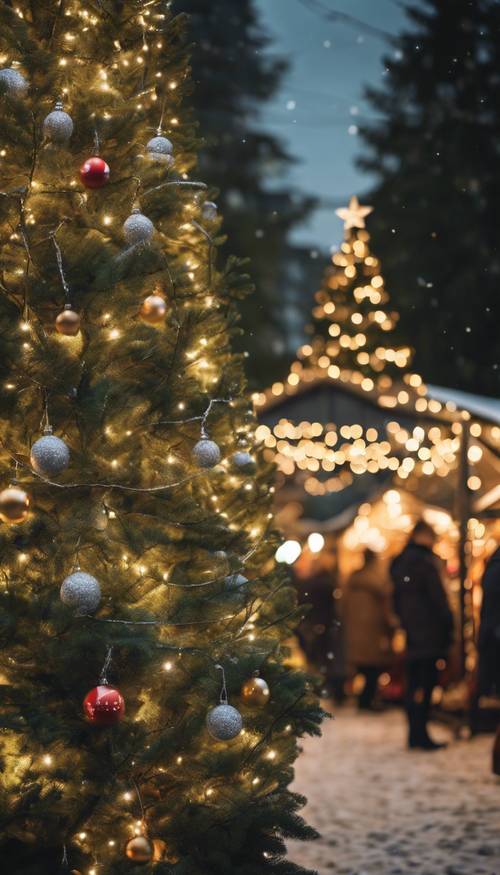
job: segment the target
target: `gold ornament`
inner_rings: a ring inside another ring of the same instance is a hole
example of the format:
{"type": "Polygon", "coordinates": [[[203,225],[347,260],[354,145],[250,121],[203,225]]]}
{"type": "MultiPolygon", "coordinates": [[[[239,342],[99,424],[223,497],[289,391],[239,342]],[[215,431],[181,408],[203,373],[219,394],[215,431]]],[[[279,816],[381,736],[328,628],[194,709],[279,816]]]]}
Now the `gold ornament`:
{"type": "Polygon", "coordinates": [[[344,208],[340,208],[335,211],[337,216],[339,216],[344,222],[344,229],[347,230],[354,228],[358,228],[360,229],[365,227],[365,217],[373,211],[373,207],[369,206],[363,206],[359,204],[357,197],[353,196],[350,200],[349,206],[344,208]]]}
{"type": "Polygon", "coordinates": [[[261,707],[265,705],[269,700],[270,692],[269,687],[265,680],[257,676],[253,676],[243,684],[241,691],[241,695],[245,703],[261,707]]]}
{"type": "Polygon", "coordinates": [[[80,330],[80,322],[81,322],[79,314],[72,309],[70,305],[66,305],[63,311],[56,317],[55,325],[57,332],[65,336],[76,336],[80,330]]]}
{"type": "Polygon", "coordinates": [[[143,835],[139,835],[129,840],[126,845],[125,851],[128,858],[138,863],[145,863],[153,861],[154,849],[153,845],[147,837],[143,835]]]}
{"type": "Polygon", "coordinates": [[[30,504],[29,498],[26,492],[20,488],[15,486],[9,486],[0,493],[0,519],[4,522],[12,525],[24,522],[27,518],[30,504]]]}
{"type": "Polygon", "coordinates": [[[151,294],[143,302],[140,311],[140,315],[143,320],[149,324],[154,325],[161,323],[165,318],[167,310],[166,302],[164,298],[157,294],[151,294]]]}

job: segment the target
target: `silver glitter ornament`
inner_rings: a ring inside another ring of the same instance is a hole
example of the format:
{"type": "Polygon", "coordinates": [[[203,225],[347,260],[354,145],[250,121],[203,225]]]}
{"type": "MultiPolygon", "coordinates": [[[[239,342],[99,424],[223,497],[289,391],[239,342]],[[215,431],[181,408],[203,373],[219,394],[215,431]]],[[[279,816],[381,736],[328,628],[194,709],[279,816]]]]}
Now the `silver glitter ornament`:
{"type": "Polygon", "coordinates": [[[65,442],[52,434],[52,430],[49,428],[45,430],[44,436],[40,438],[32,445],[30,457],[32,467],[37,473],[48,477],[58,475],[67,468],[70,460],[70,452],[65,442]]]}
{"type": "Polygon", "coordinates": [[[245,468],[254,465],[254,460],[252,456],[248,452],[244,451],[236,451],[232,456],[232,462],[236,467],[241,468],[245,468]]]}
{"type": "Polygon", "coordinates": [[[226,591],[239,591],[242,587],[248,583],[248,579],[245,576],[238,572],[234,572],[224,578],[224,583],[226,591]]]}
{"type": "Polygon", "coordinates": [[[146,146],[146,150],[149,158],[154,161],[166,164],[170,166],[173,162],[173,144],[169,139],[161,135],[157,135],[149,140],[146,146]]]}
{"type": "Polygon", "coordinates": [[[28,84],[25,78],[16,70],[12,68],[5,68],[0,70],[0,91],[5,92],[9,97],[21,98],[26,95],[28,88],[28,84]]]}
{"type": "Polygon", "coordinates": [[[71,116],[63,110],[63,103],[57,102],[54,110],[47,115],[43,123],[43,131],[46,138],[57,144],[64,144],[68,143],[72,135],[74,126],[71,116]]]}
{"type": "Polygon", "coordinates": [[[243,726],[243,722],[240,712],[235,708],[227,704],[220,704],[208,712],[206,723],[208,731],[213,738],[220,741],[228,741],[233,739],[239,735],[243,726]]]}
{"type": "Polygon", "coordinates": [[[210,201],[206,201],[202,207],[202,216],[204,220],[211,221],[215,220],[218,216],[218,208],[216,203],[210,201]]]}
{"type": "Polygon", "coordinates": [[[193,458],[197,466],[203,468],[212,468],[220,462],[221,458],[221,452],[219,446],[213,441],[207,438],[203,438],[195,444],[192,452],[193,458]]]}
{"type": "Polygon", "coordinates": [[[62,602],[67,606],[76,610],[77,614],[85,614],[92,613],[98,608],[101,598],[101,592],[99,583],[93,576],[87,573],[77,570],[64,579],[60,591],[60,597],[62,602]]]}
{"type": "Polygon", "coordinates": [[[138,209],[134,209],[129,217],[125,221],[123,227],[123,232],[126,242],[131,246],[142,243],[146,243],[150,241],[154,232],[154,226],[150,219],[143,215],[138,209]]]}

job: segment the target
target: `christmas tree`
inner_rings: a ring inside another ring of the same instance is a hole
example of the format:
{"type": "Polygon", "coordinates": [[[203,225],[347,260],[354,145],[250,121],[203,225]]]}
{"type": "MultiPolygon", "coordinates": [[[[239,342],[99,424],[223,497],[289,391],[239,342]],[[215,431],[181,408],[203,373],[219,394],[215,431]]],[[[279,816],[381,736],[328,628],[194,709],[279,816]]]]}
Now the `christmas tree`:
{"type": "Polygon", "coordinates": [[[425,0],[407,5],[408,25],[393,42],[393,50],[384,60],[383,87],[370,87],[366,93],[377,119],[360,127],[364,145],[359,164],[377,180],[368,197],[376,209],[371,229],[376,249],[384,264],[388,284],[401,312],[401,330],[415,342],[417,367],[431,383],[499,396],[500,362],[498,291],[499,261],[496,216],[499,193],[497,144],[500,132],[500,115],[497,92],[500,63],[500,5],[490,0],[457,0],[453,3],[425,0]]]}
{"type": "Polygon", "coordinates": [[[275,461],[285,476],[298,474],[307,493],[317,497],[339,492],[355,483],[355,475],[395,476],[403,481],[420,474],[445,477],[456,464],[461,425],[454,422],[451,431],[448,426],[456,408],[428,397],[422,377],[411,369],[412,349],[397,340],[398,313],[391,307],[380,261],[370,250],[370,236],[365,227],[365,218],[373,211],[353,197],[348,207],[336,211],[344,223],[344,239],[339,249],[332,252],[332,263],[326,268],[320,289],[316,293],[309,332],[312,339],[301,346],[285,382],[275,382],[267,392],[254,395],[257,406],[267,408],[257,434],[267,447],[266,457],[275,461]],[[313,401],[308,401],[304,393],[315,391],[313,401]],[[314,411],[316,422],[305,418],[314,411]]]}
{"type": "Polygon", "coordinates": [[[309,838],[313,833],[296,813],[303,800],[288,790],[299,734],[317,732],[322,713],[304,677],[286,666],[284,645],[297,617],[292,591],[276,566],[269,471],[252,451],[254,425],[239,358],[230,353],[238,300],[248,289],[237,262],[217,260],[219,217],[195,168],[197,144],[193,120],[183,101],[190,89],[183,17],[173,17],[162,0],[2,1],[0,5],[0,141],[1,353],[0,536],[2,597],[0,847],[4,870],[21,875],[47,875],[72,871],[93,875],[144,872],[208,875],[303,872],[285,859],[285,836],[309,838]]]}

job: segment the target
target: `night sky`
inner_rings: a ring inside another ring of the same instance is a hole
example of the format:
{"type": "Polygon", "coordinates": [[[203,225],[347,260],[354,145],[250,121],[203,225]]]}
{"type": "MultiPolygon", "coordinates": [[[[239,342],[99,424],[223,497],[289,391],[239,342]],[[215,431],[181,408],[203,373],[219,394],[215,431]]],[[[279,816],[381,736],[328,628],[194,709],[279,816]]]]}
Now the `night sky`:
{"type": "MultiPolygon", "coordinates": [[[[374,117],[373,110],[362,100],[363,86],[368,83],[380,84],[384,75],[383,57],[395,51],[382,37],[355,26],[327,20],[298,0],[255,0],[262,14],[262,23],[274,40],[268,52],[286,57],[290,63],[290,71],[279,93],[262,113],[267,126],[285,141],[288,149],[299,161],[290,173],[289,182],[305,191],[318,195],[327,202],[296,234],[296,238],[313,246],[328,247],[338,242],[342,231],[341,223],[334,214],[334,208],[346,202],[351,194],[360,194],[369,187],[370,179],[354,166],[361,144],[356,134],[356,125],[360,120],[374,117]]],[[[398,33],[407,20],[399,0],[319,0],[324,7],[348,14],[388,33],[398,33]]]]}

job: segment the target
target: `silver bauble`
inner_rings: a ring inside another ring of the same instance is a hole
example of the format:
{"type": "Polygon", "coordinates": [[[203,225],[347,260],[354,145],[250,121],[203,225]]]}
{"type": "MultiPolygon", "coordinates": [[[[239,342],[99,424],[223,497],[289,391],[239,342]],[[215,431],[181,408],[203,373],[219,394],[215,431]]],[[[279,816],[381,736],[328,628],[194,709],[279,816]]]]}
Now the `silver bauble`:
{"type": "Polygon", "coordinates": [[[150,219],[143,215],[139,210],[135,209],[129,217],[125,221],[123,227],[123,231],[126,242],[131,246],[151,241],[154,231],[154,226],[150,219]]]}
{"type": "Polygon", "coordinates": [[[213,441],[206,438],[203,438],[194,445],[192,453],[194,461],[198,467],[205,468],[212,468],[220,462],[221,454],[219,446],[213,441]]]}
{"type": "Polygon", "coordinates": [[[245,468],[254,465],[254,460],[252,456],[246,451],[236,451],[231,458],[232,462],[236,467],[241,468],[245,468]]]}
{"type": "Polygon", "coordinates": [[[226,591],[239,591],[244,585],[248,583],[248,580],[245,576],[238,572],[234,572],[224,578],[224,583],[226,591]]]}
{"type": "Polygon", "coordinates": [[[85,614],[92,613],[98,608],[101,598],[101,592],[99,582],[91,575],[81,571],[76,571],[66,577],[61,586],[60,593],[61,601],[67,606],[76,610],[77,614],[85,614]]]}
{"type": "Polygon", "coordinates": [[[25,78],[16,70],[12,68],[5,68],[0,70],[0,90],[10,96],[10,97],[21,98],[26,95],[28,88],[28,84],[25,78]]]}
{"type": "Polygon", "coordinates": [[[210,201],[206,201],[202,207],[202,216],[204,220],[211,221],[215,220],[218,216],[218,208],[216,203],[210,201]]]}
{"type": "Polygon", "coordinates": [[[43,131],[46,138],[57,144],[64,144],[68,143],[72,135],[74,126],[71,116],[63,110],[63,104],[58,102],[54,110],[47,115],[43,123],[43,131]]]}
{"type": "Polygon", "coordinates": [[[208,712],[206,723],[208,731],[213,738],[220,741],[228,741],[238,736],[242,729],[243,724],[241,715],[237,709],[227,704],[220,704],[208,712]]]}
{"type": "Polygon", "coordinates": [[[173,162],[173,144],[169,139],[161,135],[157,135],[149,140],[146,146],[146,150],[149,158],[155,161],[166,164],[170,166],[173,162]]]}
{"type": "Polygon", "coordinates": [[[58,475],[67,468],[70,460],[70,452],[65,442],[49,432],[32,444],[30,458],[32,467],[37,473],[48,477],[58,475]]]}

